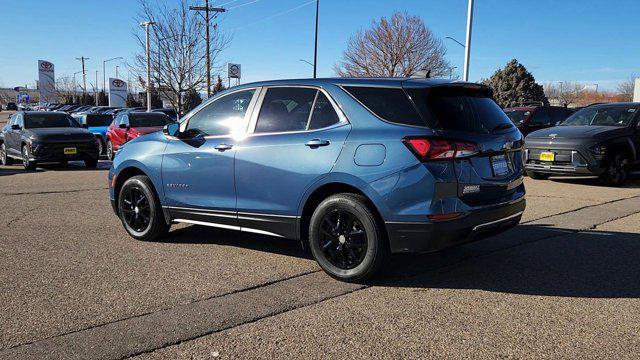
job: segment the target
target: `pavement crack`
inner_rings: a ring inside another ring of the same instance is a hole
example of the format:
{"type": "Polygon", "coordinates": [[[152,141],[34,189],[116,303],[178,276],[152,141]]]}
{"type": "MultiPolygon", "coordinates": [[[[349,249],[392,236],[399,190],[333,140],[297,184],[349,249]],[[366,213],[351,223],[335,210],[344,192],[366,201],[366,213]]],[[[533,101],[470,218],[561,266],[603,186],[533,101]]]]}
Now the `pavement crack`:
{"type": "Polygon", "coordinates": [[[624,198],[620,198],[604,202],[596,204],[588,205],[570,210],[540,217],[522,222],[520,224],[526,224],[556,216],[563,215],[579,211],[585,209],[599,206],[636,198],[640,198],[640,194],[624,198]]]}

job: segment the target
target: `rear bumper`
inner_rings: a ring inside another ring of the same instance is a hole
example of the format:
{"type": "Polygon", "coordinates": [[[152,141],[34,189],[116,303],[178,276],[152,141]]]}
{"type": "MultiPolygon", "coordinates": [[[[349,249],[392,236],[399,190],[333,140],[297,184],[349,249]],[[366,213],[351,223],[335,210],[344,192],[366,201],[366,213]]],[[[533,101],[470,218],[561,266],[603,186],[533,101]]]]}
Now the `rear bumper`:
{"type": "Polygon", "coordinates": [[[438,251],[446,248],[479,240],[505,231],[517,225],[526,207],[526,201],[524,196],[514,201],[469,212],[462,217],[450,221],[421,223],[413,222],[385,222],[392,252],[397,253],[424,253],[438,251]]]}

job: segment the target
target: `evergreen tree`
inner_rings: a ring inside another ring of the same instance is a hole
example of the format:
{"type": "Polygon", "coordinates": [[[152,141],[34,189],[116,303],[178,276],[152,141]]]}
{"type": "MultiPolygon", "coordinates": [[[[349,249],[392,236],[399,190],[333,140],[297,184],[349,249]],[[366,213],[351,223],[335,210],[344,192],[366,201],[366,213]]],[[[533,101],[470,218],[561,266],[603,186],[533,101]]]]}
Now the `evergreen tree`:
{"type": "Polygon", "coordinates": [[[516,59],[512,59],[503,69],[499,69],[488,79],[483,80],[483,83],[493,88],[494,92],[494,98],[499,105],[504,108],[518,105],[529,102],[541,102],[548,106],[548,100],[541,85],[537,84],[532,74],[521,64],[516,59]]]}
{"type": "Polygon", "coordinates": [[[184,100],[183,111],[182,113],[185,113],[191,110],[202,103],[202,98],[201,98],[199,93],[193,89],[191,89],[186,92],[184,100]]]}
{"type": "Polygon", "coordinates": [[[218,75],[216,84],[214,86],[212,90],[212,94],[216,94],[217,93],[225,90],[226,89],[223,83],[222,78],[218,75]]]}
{"type": "Polygon", "coordinates": [[[102,91],[98,93],[98,105],[103,106],[107,106],[108,104],[108,98],[104,91],[102,91]]]}
{"type": "Polygon", "coordinates": [[[134,94],[128,94],[127,97],[126,102],[126,106],[129,107],[141,107],[142,105],[142,103],[135,98],[134,94]]]}

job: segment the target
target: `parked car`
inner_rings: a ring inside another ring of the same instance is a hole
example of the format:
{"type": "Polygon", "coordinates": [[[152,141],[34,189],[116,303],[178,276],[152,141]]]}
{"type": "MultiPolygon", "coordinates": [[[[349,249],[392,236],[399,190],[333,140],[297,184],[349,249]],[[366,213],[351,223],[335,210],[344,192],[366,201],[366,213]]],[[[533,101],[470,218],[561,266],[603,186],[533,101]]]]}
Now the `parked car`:
{"type": "Polygon", "coordinates": [[[506,114],[522,133],[525,136],[534,131],[555,126],[575,112],[571,109],[563,107],[547,106],[523,106],[521,107],[504,108],[506,114]]]}
{"type": "Polygon", "coordinates": [[[177,113],[174,109],[170,108],[160,108],[156,109],[152,109],[152,112],[158,112],[163,113],[171,118],[176,120],[177,122],[179,119],[177,113]]]}
{"type": "Polygon", "coordinates": [[[132,112],[128,113],[122,113],[118,114],[109,127],[106,134],[106,153],[109,160],[113,160],[115,154],[125,143],[142,135],[153,132],[162,130],[163,126],[176,121],[161,113],[132,112]]]}
{"type": "Polygon", "coordinates": [[[110,125],[113,121],[112,115],[106,114],[74,114],[72,118],[76,119],[81,126],[87,129],[97,137],[99,146],[98,151],[100,155],[106,155],[106,134],[108,129],[110,125]]]}
{"type": "Polygon", "coordinates": [[[12,110],[17,111],[18,109],[17,105],[15,104],[17,103],[12,102],[8,102],[6,108],[6,110],[12,110]]]}
{"type": "Polygon", "coordinates": [[[190,223],[306,241],[321,268],[335,278],[352,281],[368,278],[382,267],[389,253],[430,252],[480,239],[509,229],[518,223],[525,208],[525,191],[522,179],[522,135],[493,100],[489,88],[479,84],[419,79],[357,79],[339,78],[263,82],[242,85],[218,94],[186,115],[181,122],[167,125],[163,131],[143,136],[129,142],[116,157],[108,175],[112,206],[130,235],[137,239],[152,240],[165,235],[171,223],[190,223]]]}
{"type": "Polygon", "coordinates": [[[533,132],[526,137],[525,168],[528,175],[535,179],[546,179],[553,175],[587,175],[598,176],[607,184],[617,186],[621,185],[626,181],[633,166],[638,164],[640,159],[640,118],[639,114],[640,103],[615,103],[589,106],[575,113],[556,127],[533,132]]]}
{"type": "Polygon", "coordinates": [[[87,167],[96,168],[98,160],[98,143],[96,137],[89,131],[80,127],[76,121],[67,114],[56,112],[46,112],[42,111],[32,112],[27,111],[13,114],[0,133],[0,162],[4,165],[10,165],[15,160],[22,161],[25,169],[30,170],[35,169],[38,163],[53,162],[65,163],[71,160],[83,160],[87,167]]]}

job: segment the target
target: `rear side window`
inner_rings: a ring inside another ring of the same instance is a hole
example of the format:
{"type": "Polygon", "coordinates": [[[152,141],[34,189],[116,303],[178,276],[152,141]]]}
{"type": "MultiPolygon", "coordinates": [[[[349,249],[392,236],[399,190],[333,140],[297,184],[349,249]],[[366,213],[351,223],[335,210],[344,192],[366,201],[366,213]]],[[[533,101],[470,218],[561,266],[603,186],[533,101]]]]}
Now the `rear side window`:
{"type": "Polygon", "coordinates": [[[418,126],[424,126],[426,125],[405,93],[403,89],[399,88],[367,87],[347,86],[343,88],[352,95],[373,113],[382,119],[390,122],[407,125],[418,126]]]}
{"type": "Polygon", "coordinates": [[[174,121],[164,114],[160,113],[133,113],[129,115],[130,119],[130,127],[155,127],[164,126],[174,121]]]}
{"type": "Polygon", "coordinates": [[[416,102],[427,102],[428,111],[432,116],[435,123],[434,128],[453,131],[460,131],[474,133],[487,134],[506,129],[512,128],[514,125],[501,108],[482,90],[453,87],[437,87],[429,89],[416,90],[413,97],[416,102]],[[420,91],[424,95],[417,95],[420,91]]]}
{"type": "Polygon", "coordinates": [[[316,96],[317,90],[309,88],[294,88],[278,87],[268,89],[263,102],[256,124],[255,133],[267,133],[278,132],[299,131],[306,130],[314,100],[316,96]]]}
{"type": "Polygon", "coordinates": [[[324,128],[338,123],[340,119],[338,115],[335,111],[332,105],[326,96],[322,92],[318,92],[318,94],[314,106],[308,129],[311,130],[324,128]]]}
{"type": "Polygon", "coordinates": [[[538,108],[534,113],[532,118],[530,122],[530,125],[550,125],[551,123],[550,110],[546,108],[538,108]]]}

